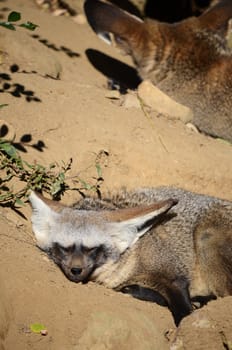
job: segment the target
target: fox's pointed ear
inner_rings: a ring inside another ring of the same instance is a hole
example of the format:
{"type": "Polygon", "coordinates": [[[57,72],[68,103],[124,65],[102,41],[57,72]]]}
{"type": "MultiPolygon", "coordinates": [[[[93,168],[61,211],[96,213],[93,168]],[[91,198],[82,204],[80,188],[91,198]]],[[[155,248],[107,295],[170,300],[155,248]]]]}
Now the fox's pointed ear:
{"type": "Polygon", "coordinates": [[[29,197],[30,202],[33,210],[31,221],[32,221],[32,226],[37,242],[37,243],[40,248],[45,250],[49,248],[49,244],[50,240],[49,238],[50,232],[50,227],[52,223],[56,220],[59,215],[58,213],[64,208],[64,206],[54,201],[45,198],[41,195],[37,193],[32,191],[29,197]]]}
{"type": "Polygon", "coordinates": [[[107,213],[107,218],[111,223],[112,227],[109,231],[112,238],[121,254],[128,248],[134,245],[136,241],[148,231],[155,223],[155,219],[162,214],[166,213],[170,208],[177,204],[177,201],[173,199],[168,199],[168,200],[157,202],[153,204],[145,206],[140,206],[128,209],[123,209],[112,211],[107,213]]]}
{"type": "Polygon", "coordinates": [[[211,7],[206,11],[199,17],[198,18],[200,25],[207,30],[207,29],[216,31],[220,33],[221,35],[225,35],[226,36],[228,28],[229,21],[232,17],[232,1],[230,0],[226,0],[228,1],[218,1],[215,5],[211,7]]]}
{"type": "Polygon", "coordinates": [[[143,28],[143,22],[140,18],[129,13],[111,4],[106,3],[98,0],[86,0],[84,6],[86,16],[89,23],[92,28],[100,38],[107,42],[108,44],[112,44],[112,35],[116,44],[127,53],[131,53],[130,52],[132,48],[131,43],[135,41],[138,36],[139,38],[143,28]]]}

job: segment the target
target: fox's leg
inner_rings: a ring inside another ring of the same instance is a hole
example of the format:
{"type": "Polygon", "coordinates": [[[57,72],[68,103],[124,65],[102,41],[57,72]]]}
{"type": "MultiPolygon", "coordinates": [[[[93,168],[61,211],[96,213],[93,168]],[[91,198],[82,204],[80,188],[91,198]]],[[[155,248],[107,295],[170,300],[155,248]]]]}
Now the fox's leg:
{"type": "Polygon", "coordinates": [[[139,285],[130,285],[125,287],[121,290],[121,291],[126,294],[129,294],[135,298],[146,301],[153,302],[159,305],[163,306],[167,306],[167,302],[166,301],[161,295],[161,294],[156,291],[152,289],[143,287],[139,285]]]}
{"type": "Polygon", "coordinates": [[[166,287],[165,293],[168,304],[168,306],[173,315],[175,322],[177,326],[183,318],[191,313],[193,309],[191,303],[188,286],[189,288],[189,283],[186,278],[177,278],[170,283],[170,280],[166,287]]]}

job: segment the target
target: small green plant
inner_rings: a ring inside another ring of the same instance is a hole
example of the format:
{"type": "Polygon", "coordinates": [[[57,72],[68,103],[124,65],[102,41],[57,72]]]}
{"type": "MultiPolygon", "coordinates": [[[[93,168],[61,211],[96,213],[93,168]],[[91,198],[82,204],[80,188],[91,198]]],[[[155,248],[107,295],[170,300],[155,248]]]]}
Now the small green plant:
{"type": "Polygon", "coordinates": [[[40,333],[46,329],[46,328],[43,324],[37,323],[33,323],[35,324],[31,324],[30,327],[31,332],[35,333],[39,333],[42,334],[40,333]]]}
{"type": "Polygon", "coordinates": [[[29,21],[21,23],[15,23],[21,20],[21,15],[19,12],[13,11],[8,15],[7,21],[2,21],[0,22],[0,26],[4,27],[11,30],[16,30],[16,27],[22,27],[27,29],[33,31],[39,26],[29,21]]]}
{"type": "Polygon", "coordinates": [[[0,139],[0,172],[3,174],[0,179],[0,204],[14,207],[23,205],[25,199],[26,201],[30,189],[48,192],[55,199],[59,199],[62,193],[69,187],[65,181],[65,173],[71,168],[71,159],[67,165],[63,165],[59,168],[57,164],[53,163],[46,167],[37,163],[31,164],[22,159],[22,158],[12,143],[3,139],[0,139]],[[22,187],[21,183],[25,183],[22,187]]]}
{"type": "Polygon", "coordinates": [[[31,164],[24,160],[22,158],[14,146],[12,142],[7,141],[3,138],[0,138],[0,170],[1,174],[0,181],[0,205],[4,206],[8,206],[14,209],[18,208],[24,204],[28,197],[30,190],[35,190],[41,192],[47,192],[55,199],[59,200],[64,192],[68,190],[77,190],[83,197],[88,191],[95,192],[100,198],[100,186],[103,181],[101,166],[97,159],[95,165],[97,176],[92,178],[93,184],[88,183],[78,176],[67,178],[66,173],[71,169],[72,159],[66,164],[63,163],[61,166],[56,163],[52,163],[47,167],[37,163],[31,164]],[[76,187],[72,187],[74,183],[76,187]]]}

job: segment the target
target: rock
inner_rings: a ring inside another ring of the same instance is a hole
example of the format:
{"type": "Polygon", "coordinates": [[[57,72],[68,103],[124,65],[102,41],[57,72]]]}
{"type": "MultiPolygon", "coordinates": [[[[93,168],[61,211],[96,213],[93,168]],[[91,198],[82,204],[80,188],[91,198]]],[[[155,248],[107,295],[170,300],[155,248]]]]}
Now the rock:
{"type": "Polygon", "coordinates": [[[179,119],[185,123],[191,122],[193,118],[193,112],[187,107],[183,105],[178,103],[172,99],[148,81],[143,81],[138,88],[138,95],[142,100],[144,104],[148,106],[153,110],[161,114],[166,115],[171,118],[179,119]]]}
{"type": "Polygon", "coordinates": [[[109,90],[111,91],[107,91],[107,93],[105,95],[106,98],[113,99],[118,99],[116,100],[120,99],[121,96],[119,91],[117,90],[109,90]]]}
{"type": "Polygon", "coordinates": [[[123,105],[126,109],[133,108],[141,108],[140,102],[138,98],[135,94],[129,93],[127,93],[124,97],[122,104],[122,107],[123,105]]]}
{"type": "Polygon", "coordinates": [[[82,335],[77,345],[74,349],[77,350],[85,349],[92,350],[113,350],[118,349],[129,350],[133,349],[148,350],[156,350],[165,349],[169,346],[164,336],[165,335],[159,333],[155,325],[148,316],[140,312],[136,312],[136,310],[131,310],[131,313],[122,312],[115,309],[115,312],[109,311],[94,311],[90,317],[87,328],[82,335]]]}
{"type": "Polygon", "coordinates": [[[197,128],[194,124],[191,123],[187,123],[186,126],[189,130],[197,134],[199,134],[199,132],[197,128]]]}
{"type": "Polygon", "coordinates": [[[83,14],[79,14],[77,15],[72,17],[72,18],[74,21],[75,22],[78,24],[83,25],[81,24],[86,24],[87,22],[86,18],[83,14]]]}
{"type": "Polygon", "coordinates": [[[68,13],[66,9],[57,9],[53,11],[52,14],[53,16],[57,16],[68,15],[68,13]]]}
{"type": "Polygon", "coordinates": [[[205,307],[195,311],[189,316],[183,319],[178,328],[175,339],[170,348],[172,350],[181,350],[188,349],[195,350],[204,349],[217,350],[232,349],[232,335],[231,331],[232,319],[232,296],[209,302],[205,307]]]}

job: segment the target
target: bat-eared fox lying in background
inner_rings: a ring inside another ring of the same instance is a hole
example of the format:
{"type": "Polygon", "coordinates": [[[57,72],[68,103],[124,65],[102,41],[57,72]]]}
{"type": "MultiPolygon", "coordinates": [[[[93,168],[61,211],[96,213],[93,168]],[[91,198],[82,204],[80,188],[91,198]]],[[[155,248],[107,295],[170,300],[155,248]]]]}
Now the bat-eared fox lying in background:
{"type": "Polygon", "coordinates": [[[99,36],[109,43],[113,40],[120,49],[131,56],[139,74],[142,79],[148,79],[161,90],[175,100],[191,108],[194,114],[193,123],[202,131],[213,136],[224,138],[232,142],[232,50],[229,46],[227,40],[231,26],[232,10],[232,0],[221,0],[198,17],[191,17],[173,24],[160,22],[156,20],[148,19],[144,21],[111,4],[97,0],[85,0],[85,11],[89,24],[99,36]]]}
{"type": "Polygon", "coordinates": [[[137,287],[135,295],[141,290],[150,290],[159,295],[172,312],[176,324],[193,310],[192,305],[194,301],[205,301],[218,296],[232,295],[232,202],[169,187],[143,189],[132,192],[123,191],[104,199],[85,198],[80,200],[74,207],[68,207],[43,197],[35,192],[30,193],[30,201],[33,209],[32,220],[33,229],[39,247],[48,253],[71,281],[86,283],[91,280],[118,291],[123,291],[131,288],[133,295],[133,286],[137,287]]]}

